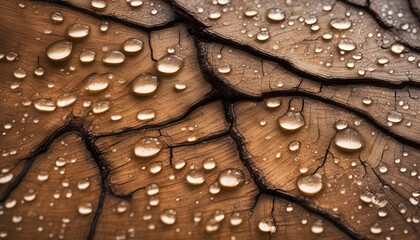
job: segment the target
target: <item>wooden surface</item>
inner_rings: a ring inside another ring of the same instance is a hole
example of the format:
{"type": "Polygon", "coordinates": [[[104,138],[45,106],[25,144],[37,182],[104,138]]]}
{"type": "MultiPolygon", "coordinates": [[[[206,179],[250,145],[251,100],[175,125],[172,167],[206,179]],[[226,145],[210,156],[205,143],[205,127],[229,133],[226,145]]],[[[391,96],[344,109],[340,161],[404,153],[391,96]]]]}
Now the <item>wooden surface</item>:
{"type": "Polygon", "coordinates": [[[329,1],[259,1],[221,0],[121,1],[99,0],[25,1],[2,0],[0,4],[0,98],[0,238],[11,239],[347,239],[420,239],[419,181],[420,137],[420,33],[418,0],[378,1],[351,0],[329,1]],[[52,61],[45,50],[56,41],[65,41],[72,46],[70,54],[61,61],[52,61]],[[158,83],[155,91],[141,95],[132,91],[141,76],[152,76],[158,83]],[[156,147],[143,154],[159,149],[153,156],[141,157],[135,150],[147,137],[156,147]],[[89,26],[88,35],[76,39],[67,34],[73,23],[89,26]],[[125,57],[121,63],[111,65],[102,60],[115,50],[125,57]],[[335,19],[348,19],[353,24],[347,29],[334,29],[330,22],[335,19]],[[355,49],[341,52],[338,46],[341,38],[355,41],[355,49]],[[139,52],[127,52],[124,44],[134,38],[141,41],[139,52]],[[274,7],[284,14],[284,19],[277,21],[268,20],[267,12],[274,7]],[[91,63],[81,62],[80,55],[92,50],[97,54],[91,63]],[[174,65],[163,65],[168,59],[182,59],[179,69],[174,65]],[[392,44],[404,44],[402,53],[391,52],[392,44]],[[313,185],[303,185],[304,179],[313,179],[313,185]],[[101,3],[107,3],[103,10],[93,6],[101,3]],[[63,99],[75,98],[65,106],[63,99]],[[322,36],[331,32],[332,40],[322,36]],[[228,182],[226,176],[237,176],[228,182]]]}

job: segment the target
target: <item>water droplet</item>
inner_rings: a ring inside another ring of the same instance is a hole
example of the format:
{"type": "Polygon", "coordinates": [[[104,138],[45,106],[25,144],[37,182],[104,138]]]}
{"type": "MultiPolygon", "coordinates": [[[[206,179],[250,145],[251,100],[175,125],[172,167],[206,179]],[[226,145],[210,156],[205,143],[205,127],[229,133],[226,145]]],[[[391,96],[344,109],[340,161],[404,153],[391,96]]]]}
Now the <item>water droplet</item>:
{"type": "Polygon", "coordinates": [[[56,108],[56,104],[53,100],[47,99],[43,99],[43,98],[41,99],[36,99],[34,102],[34,106],[37,110],[47,112],[51,112],[55,110],[56,108]]]}
{"type": "Polygon", "coordinates": [[[161,151],[162,147],[162,145],[158,138],[154,137],[143,137],[135,144],[134,148],[134,152],[136,156],[143,158],[147,158],[155,156],[161,151]]]}
{"type": "Polygon", "coordinates": [[[335,29],[340,30],[345,30],[350,28],[352,24],[352,22],[348,19],[344,18],[342,19],[334,19],[330,21],[330,25],[335,29]]]}
{"type": "Polygon", "coordinates": [[[375,223],[375,224],[371,226],[370,230],[372,234],[380,234],[382,232],[382,228],[380,227],[378,223],[375,223]]]}
{"type": "Polygon", "coordinates": [[[104,64],[110,64],[114,65],[123,63],[124,62],[126,57],[122,52],[116,50],[112,50],[107,52],[106,52],[102,60],[104,64]]]}
{"type": "Polygon", "coordinates": [[[79,56],[80,61],[84,63],[89,63],[94,61],[96,57],[96,52],[87,50],[82,50],[82,51],[79,56]]]}
{"type": "Polygon", "coordinates": [[[212,233],[210,232],[214,232],[218,230],[220,225],[219,224],[215,219],[211,218],[206,222],[206,224],[205,228],[207,232],[212,233]]]}
{"type": "Polygon", "coordinates": [[[49,176],[49,173],[46,171],[42,170],[38,173],[37,178],[37,180],[42,182],[48,180],[49,176]]]}
{"type": "Polygon", "coordinates": [[[379,56],[377,59],[378,64],[383,65],[388,63],[389,62],[389,58],[388,58],[384,56],[379,56]]]}
{"type": "Polygon", "coordinates": [[[34,74],[39,77],[43,76],[45,73],[45,69],[43,67],[39,66],[35,68],[34,69],[34,74]]]}
{"type": "Polygon", "coordinates": [[[64,16],[59,12],[52,12],[50,15],[50,19],[55,23],[60,23],[64,21],[64,16]]]}
{"type": "Polygon", "coordinates": [[[325,33],[325,35],[324,33],[322,37],[324,38],[322,39],[329,40],[333,38],[333,35],[330,33],[325,33]]]}
{"type": "Polygon", "coordinates": [[[151,184],[146,186],[146,192],[148,196],[157,195],[155,194],[159,193],[159,186],[157,184],[153,183],[151,184]]]}
{"type": "Polygon", "coordinates": [[[212,194],[217,194],[221,191],[221,187],[219,183],[217,182],[215,182],[210,185],[209,186],[209,192],[212,194]]]}
{"type": "Polygon", "coordinates": [[[272,8],[267,10],[267,18],[272,21],[280,21],[284,19],[285,19],[285,15],[284,11],[278,8],[272,8]]]}
{"type": "Polygon", "coordinates": [[[228,64],[222,64],[224,65],[220,65],[217,69],[219,73],[221,73],[225,74],[231,72],[231,66],[228,64]]]}
{"type": "Polygon", "coordinates": [[[270,38],[270,34],[269,34],[268,30],[263,30],[259,32],[258,32],[256,36],[257,40],[261,41],[265,41],[269,39],[270,38]]]}
{"type": "Polygon", "coordinates": [[[102,10],[106,8],[107,4],[106,0],[91,0],[91,5],[94,9],[98,10],[102,10]]]}
{"type": "Polygon", "coordinates": [[[28,189],[25,193],[23,197],[24,200],[30,202],[28,201],[33,201],[36,197],[37,194],[35,190],[33,189],[28,189]]]}
{"type": "Polygon", "coordinates": [[[185,89],[186,89],[186,84],[184,82],[178,81],[175,83],[175,89],[179,91],[181,91],[185,89]]]}
{"type": "Polygon", "coordinates": [[[240,213],[241,212],[232,212],[230,219],[230,222],[231,226],[236,226],[240,225],[243,221],[243,219],[240,213]]]}
{"type": "Polygon", "coordinates": [[[83,203],[78,206],[78,212],[82,215],[87,215],[91,213],[92,213],[92,204],[90,203],[83,203]]]}
{"type": "Polygon", "coordinates": [[[276,227],[274,221],[272,217],[266,217],[259,221],[259,222],[258,226],[260,231],[264,232],[268,232],[275,233],[276,231],[276,227]]]}
{"type": "Polygon", "coordinates": [[[185,160],[181,158],[182,159],[177,159],[172,162],[174,167],[175,167],[175,169],[179,170],[183,168],[186,164],[185,160]]]}
{"type": "Polygon", "coordinates": [[[278,119],[279,126],[283,129],[286,130],[293,131],[298,129],[304,126],[305,122],[304,116],[299,112],[295,111],[290,111],[278,119]]]}
{"type": "Polygon", "coordinates": [[[300,142],[298,141],[291,141],[288,146],[289,150],[293,152],[299,150],[300,146],[300,142]]]}
{"type": "Polygon", "coordinates": [[[47,55],[50,60],[57,61],[62,61],[68,58],[72,51],[73,45],[73,43],[66,40],[58,40],[47,47],[46,52],[47,55]]]}
{"type": "Polygon", "coordinates": [[[390,49],[392,53],[399,54],[401,54],[405,49],[404,45],[403,45],[400,43],[396,42],[392,44],[390,49]]]}
{"type": "Polygon", "coordinates": [[[336,122],[335,125],[336,130],[342,130],[348,127],[348,123],[347,122],[343,120],[340,120],[336,122]]]}
{"type": "Polygon", "coordinates": [[[162,211],[160,215],[160,219],[162,222],[163,223],[169,225],[173,225],[176,221],[176,211],[172,209],[166,209],[162,211]]]}
{"type": "Polygon", "coordinates": [[[238,169],[229,168],[231,169],[226,169],[220,172],[218,178],[218,180],[221,186],[231,188],[236,187],[243,182],[244,178],[243,172],[238,169]]]}
{"type": "Polygon", "coordinates": [[[204,183],[205,182],[205,178],[204,173],[203,173],[199,171],[191,170],[186,176],[186,181],[192,185],[200,185],[204,183]]]}
{"type": "Polygon", "coordinates": [[[351,128],[347,128],[343,130],[336,133],[334,140],[335,144],[339,147],[345,150],[356,150],[361,149],[364,145],[364,144],[360,135],[355,129],[351,128]]]}
{"type": "Polygon", "coordinates": [[[110,105],[109,101],[100,101],[102,102],[98,102],[94,104],[92,108],[92,112],[95,114],[98,114],[106,112],[108,109],[109,111],[110,105]]]}
{"type": "Polygon", "coordinates": [[[90,92],[93,93],[99,92],[105,90],[108,86],[109,85],[108,78],[108,74],[91,74],[86,78],[84,88],[85,90],[90,92]]]}
{"type": "Polygon", "coordinates": [[[123,48],[125,52],[130,53],[134,53],[140,51],[143,47],[143,42],[140,40],[136,38],[129,38],[131,39],[127,39],[123,44],[123,48]]]}
{"type": "Polygon", "coordinates": [[[265,104],[267,108],[276,108],[280,106],[281,104],[281,99],[279,98],[269,98],[265,100],[265,104]]]}
{"type": "Polygon", "coordinates": [[[217,3],[220,5],[225,5],[229,4],[231,0],[217,0],[217,3]]]}
{"type": "Polygon", "coordinates": [[[310,16],[305,19],[305,23],[308,25],[312,25],[316,23],[318,20],[316,16],[310,16]]]}
{"type": "Polygon", "coordinates": [[[159,173],[162,169],[162,162],[158,161],[156,162],[154,162],[150,164],[149,168],[149,172],[153,174],[159,173]]]}
{"type": "Polygon", "coordinates": [[[380,173],[386,173],[388,171],[388,167],[386,165],[382,165],[379,169],[380,173]]]}
{"type": "Polygon", "coordinates": [[[27,76],[26,71],[22,68],[21,67],[17,68],[14,72],[14,76],[18,79],[22,79],[26,77],[27,76]]]}
{"type": "Polygon", "coordinates": [[[225,216],[225,214],[223,210],[217,209],[213,212],[212,217],[216,222],[222,222],[220,221],[224,220],[225,216]]]}
{"type": "Polygon", "coordinates": [[[137,115],[137,119],[141,121],[145,121],[154,119],[155,117],[155,113],[154,111],[150,109],[148,109],[140,111],[137,115]]]}
{"type": "Polygon", "coordinates": [[[216,166],[216,161],[212,158],[208,158],[204,160],[203,163],[203,168],[206,170],[211,170],[215,168],[216,166]]]}
{"type": "Polygon", "coordinates": [[[321,191],[321,190],[323,186],[322,181],[322,177],[319,173],[315,173],[311,175],[302,175],[298,178],[297,183],[298,189],[303,193],[306,195],[314,195],[321,191]]]}
{"type": "Polygon", "coordinates": [[[403,118],[402,114],[394,110],[389,113],[388,112],[387,119],[388,121],[393,123],[397,123],[401,122],[403,118]]]}
{"type": "Polygon", "coordinates": [[[101,21],[99,24],[99,28],[101,32],[105,32],[108,31],[109,27],[109,22],[107,21],[101,21]]]}
{"type": "Polygon", "coordinates": [[[131,0],[130,2],[130,6],[133,7],[138,7],[142,5],[143,3],[143,1],[141,0],[131,0]]]}
{"type": "Polygon", "coordinates": [[[180,57],[174,54],[167,54],[159,59],[157,62],[157,68],[159,72],[164,73],[170,74],[175,73],[179,71],[183,65],[183,59],[180,57]]]}
{"type": "Polygon", "coordinates": [[[372,103],[372,99],[369,97],[364,97],[362,100],[363,104],[367,105],[371,105],[372,103]]]}
{"type": "Polygon", "coordinates": [[[244,14],[245,12],[245,16],[250,17],[252,17],[258,14],[257,10],[254,8],[246,8],[244,14]]]}
{"type": "Polygon", "coordinates": [[[117,213],[122,213],[126,212],[127,208],[127,203],[126,201],[122,201],[118,203],[117,206],[116,211],[117,209],[117,213]]]}
{"type": "Polygon", "coordinates": [[[86,179],[81,179],[77,184],[77,188],[80,190],[84,190],[88,188],[90,184],[90,183],[89,179],[85,178],[86,179]]]}
{"type": "Polygon", "coordinates": [[[316,234],[320,234],[324,231],[324,227],[323,222],[322,220],[317,220],[312,224],[311,229],[312,233],[316,234]]]}
{"type": "Polygon", "coordinates": [[[139,75],[133,80],[132,87],[133,92],[140,95],[148,95],[155,92],[159,85],[160,80],[158,76],[153,75],[150,73],[146,72],[139,75]]]}
{"type": "Polygon", "coordinates": [[[344,38],[345,39],[341,39],[338,43],[338,47],[340,50],[347,51],[351,51],[355,49],[356,47],[356,43],[352,40],[344,38]]]}
{"type": "Polygon", "coordinates": [[[76,95],[72,93],[66,93],[61,95],[60,95],[57,100],[57,106],[60,107],[64,107],[69,106],[75,102],[76,100],[76,95]]]}
{"type": "Polygon", "coordinates": [[[2,184],[9,183],[13,178],[13,174],[12,172],[9,172],[5,173],[0,173],[0,184],[2,184]]]}
{"type": "Polygon", "coordinates": [[[67,29],[67,35],[72,38],[78,39],[83,38],[89,35],[90,30],[89,26],[82,24],[71,24],[67,29]]]}

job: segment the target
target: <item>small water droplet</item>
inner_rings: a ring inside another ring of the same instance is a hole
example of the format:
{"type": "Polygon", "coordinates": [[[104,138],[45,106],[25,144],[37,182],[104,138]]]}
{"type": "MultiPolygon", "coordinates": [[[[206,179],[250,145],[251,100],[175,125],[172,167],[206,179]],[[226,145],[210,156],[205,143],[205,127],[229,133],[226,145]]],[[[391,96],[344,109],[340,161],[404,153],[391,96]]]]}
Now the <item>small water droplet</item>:
{"type": "Polygon", "coordinates": [[[39,77],[42,77],[45,73],[45,69],[41,66],[37,66],[39,67],[34,68],[34,74],[39,77]]]}
{"type": "Polygon", "coordinates": [[[46,171],[42,170],[38,173],[37,178],[37,180],[42,182],[48,180],[49,176],[49,173],[46,171]]]}
{"type": "Polygon", "coordinates": [[[400,43],[396,42],[392,44],[390,48],[391,52],[397,54],[401,54],[405,49],[404,45],[403,45],[400,43]]]}
{"type": "Polygon", "coordinates": [[[389,113],[388,112],[387,119],[388,121],[394,123],[398,123],[402,121],[403,119],[403,118],[402,114],[394,110],[389,113]]]}
{"type": "Polygon", "coordinates": [[[113,50],[106,52],[102,60],[104,62],[102,63],[114,65],[123,63],[125,61],[126,57],[122,52],[116,50],[113,50]]]}
{"type": "Polygon", "coordinates": [[[106,0],[91,0],[91,5],[94,9],[98,10],[102,10],[106,8],[107,4],[106,0]]]}
{"type": "Polygon", "coordinates": [[[258,226],[260,231],[264,232],[268,232],[275,233],[276,231],[276,227],[274,221],[272,217],[266,217],[259,221],[258,226]]]}
{"type": "Polygon", "coordinates": [[[50,19],[55,23],[60,23],[64,21],[64,16],[59,12],[52,12],[50,15],[50,19]]]}
{"type": "Polygon", "coordinates": [[[150,109],[148,109],[140,111],[137,115],[137,119],[141,121],[153,120],[155,117],[155,113],[154,111],[150,109]]]}
{"type": "Polygon", "coordinates": [[[79,56],[80,61],[84,63],[89,63],[94,61],[96,57],[96,52],[87,50],[82,50],[82,51],[79,56]]]}
{"type": "Polygon", "coordinates": [[[369,97],[364,97],[362,100],[363,104],[367,105],[371,105],[372,103],[372,99],[369,97]]]}
{"type": "Polygon", "coordinates": [[[205,177],[203,173],[199,171],[191,170],[186,176],[186,181],[192,185],[200,185],[204,183],[205,181],[205,177]]]}
{"type": "Polygon", "coordinates": [[[342,149],[347,150],[356,150],[361,149],[364,145],[363,141],[358,131],[352,128],[347,128],[345,129],[340,131],[336,133],[334,140],[335,144],[342,149]]]}
{"type": "Polygon", "coordinates": [[[232,212],[230,219],[230,222],[231,226],[236,226],[240,225],[243,221],[243,217],[241,216],[240,212],[232,212]]]}
{"type": "Polygon", "coordinates": [[[208,158],[204,160],[203,163],[203,168],[206,170],[211,170],[215,168],[216,166],[216,160],[215,162],[214,158],[208,158]]]}
{"type": "Polygon", "coordinates": [[[389,62],[389,58],[388,58],[384,56],[380,56],[378,57],[377,58],[377,63],[381,65],[387,64],[389,62]]]}
{"type": "Polygon", "coordinates": [[[72,93],[65,93],[61,95],[60,95],[57,100],[57,106],[60,107],[66,107],[72,105],[76,100],[76,95],[72,93]]]}
{"type": "Polygon", "coordinates": [[[109,111],[110,105],[109,101],[102,101],[100,102],[95,103],[92,107],[92,111],[94,114],[98,114],[106,112],[108,109],[109,111]]]}
{"type": "Polygon", "coordinates": [[[217,69],[219,73],[227,74],[227,73],[231,72],[231,66],[228,64],[222,64],[224,65],[220,65],[217,69]]]}
{"type": "Polygon", "coordinates": [[[375,224],[371,226],[370,230],[372,234],[380,234],[382,232],[382,228],[380,227],[378,223],[375,223],[375,224]]]}
{"type": "Polygon", "coordinates": [[[151,184],[146,186],[146,192],[148,196],[150,196],[158,194],[160,190],[158,185],[154,183],[151,184]]]}
{"type": "Polygon", "coordinates": [[[335,125],[336,130],[342,130],[348,127],[348,123],[347,122],[343,120],[340,120],[336,122],[335,125]]]}
{"type": "Polygon", "coordinates": [[[288,146],[289,150],[293,152],[299,150],[300,146],[300,142],[298,141],[291,141],[288,146]]]}
{"type": "Polygon", "coordinates": [[[311,229],[312,233],[317,234],[321,234],[324,230],[324,226],[323,221],[319,219],[320,220],[317,220],[312,224],[311,229]]]}

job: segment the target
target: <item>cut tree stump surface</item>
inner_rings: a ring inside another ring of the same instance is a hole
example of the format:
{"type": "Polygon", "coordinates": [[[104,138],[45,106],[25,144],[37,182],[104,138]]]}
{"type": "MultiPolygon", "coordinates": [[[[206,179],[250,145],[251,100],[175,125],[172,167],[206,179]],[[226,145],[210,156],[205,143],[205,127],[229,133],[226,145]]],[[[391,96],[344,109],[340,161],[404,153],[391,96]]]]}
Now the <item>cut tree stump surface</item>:
{"type": "Polygon", "coordinates": [[[0,238],[11,239],[355,239],[420,239],[420,51],[420,2],[416,0],[330,0],[326,1],[173,0],[127,1],[93,0],[22,1],[4,0],[0,2],[0,69],[2,76],[0,83],[0,125],[2,129],[0,139],[0,238]]]}

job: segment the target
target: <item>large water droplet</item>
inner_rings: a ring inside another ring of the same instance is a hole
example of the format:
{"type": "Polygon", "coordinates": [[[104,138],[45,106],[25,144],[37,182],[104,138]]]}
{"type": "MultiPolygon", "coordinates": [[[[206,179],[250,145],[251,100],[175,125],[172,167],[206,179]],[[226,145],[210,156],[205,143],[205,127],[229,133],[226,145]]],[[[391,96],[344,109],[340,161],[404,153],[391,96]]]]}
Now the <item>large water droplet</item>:
{"type": "Polygon", "coordinates": [[[345,129],[340,131],[336,133],[334,140],[335,144],[339,147],[345,150],[356,150],[361,149],[364,145],[363,141],[358,131],[352,128],[347,128],[345,129]]]}
{"type": "Polygon", "coordinates": [[[73,24],[69,26],[67,30],[67,35],[72,38],[78,39],[83,38],[89,35],[90,30],[89,26],[82,24],[73,24]]]}
{"type": "Polygon", "coordinates": [[[49,45],[46,50],[46,55],[47,53],[48,58],[54,61],[60,61],[64,60],[68,58],[72,51],[73,45],[73,43],[66,40],[59,40],[49,45]]]}
{"type": "Polygon", "coordinates": [[[349,29],[351,27],[352,23],[349,19],[344,18],[342,19],[334,19],[330,21],[330,24],[334,29],[341,30],[349,29]]]}
{"type": "Polygon", "coordinates": [[[139,95],[147,95],[155,92],[159,85],[159,77],[151,74],[151,73],[146,72],[139,75],[133,80],[132,87],[133,92],[139,95]]]}
{"type": "Polygon", "coordinates": [[[267,10],[267,18],[272,21],[280,21],[284,19],[285,18],[285,14],[284,11],[278,8],[272,8],[267,10]]]}
{"type": "Polygon", "coordinates": [[[309,175],[302,175],[298,178],[297,183],[298,189],[303,193],[306,195],[314,195],[321,191],[321,190],[323,186],[322,181],[322,177],[320,174],[316,173],[315,174],[309,175]]]}
{"type": "Polygon", "coordinates": [[[158,138],[154,137],[143,137],[135,144],[134,148],[134,152],[136,156],[143,158],[147,158],[152,157],[156,155],[161,151],[162,147],[162,145],[158,138]]]}
{"type": "Polygon", "coordinates": [[[220,172],[218,178],[218,180],[221,186],[231,188],[236,187],[243,182],[244,178],[243,172],[238,169],[229,168],[231,169],[226,169],[220,172]]]}
{"type": "Polygon", "coordinates": [[[157,62],[157,68],[159,72],[166,73],[170,74],[175,73],[179,71],[183,65],[183,59],[180,57],[174,54],[167,54],[159,59],[157,62]]]}
{"type": "Polygon", "coordinates": [[[286,130],[293,131],[298,129],[304,126],[305,122],[304,117],[300,112],[294,111],[290,111],[278,119],[279,126],[283,129],[286,130]]]}

